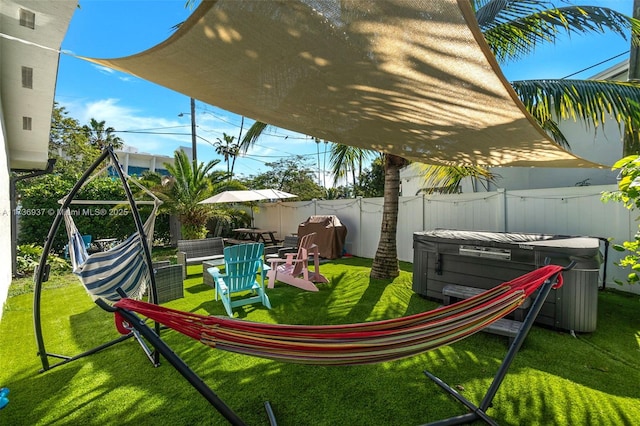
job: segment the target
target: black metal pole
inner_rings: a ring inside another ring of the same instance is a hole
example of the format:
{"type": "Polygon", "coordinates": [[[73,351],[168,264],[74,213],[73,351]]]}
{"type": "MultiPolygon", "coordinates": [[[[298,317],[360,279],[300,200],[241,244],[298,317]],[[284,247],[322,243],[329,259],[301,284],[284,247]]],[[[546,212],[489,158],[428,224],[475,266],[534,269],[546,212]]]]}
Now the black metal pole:
{"type": "Polygon", "coordinates": [[[561,271],[555,274],[546,280],[540,289],[522,324],[520,329],[503,360],[491,384],[479,406],[476,406],[457,392],[457,391],[440,379],[427,371],[423,371],[426,375],[442,388],[453,396],[460,402],[472,411],[463,415],[453,417],[430,423],[428,425],[454,425],[470,423],[475,420],[482,420],[489,424],[493,425],[497,424],[485,413],[490,406],[494,397],[503,381],[513,360],[527,336],[531,328],[547,297],[561,272],[568,270],[574,267],[575,263],[573,262],[561,271]]]}
{"type": "MultiPolygon", "coordinates": [[[[235,412],[207,386],[201,378],[177,355],[173,351],[166,343],[134,313],[125,309],[116,308],[129,325],[139,331],[142,336],[161,353],[164,358],[222,415],[233,425],[244,426],[245,424],[235,412]]],[[[105,304],[97,303],[104,308],[105,304]]]]}
{"type": "Polygon", "coordinates": [[[552,288],[556,281],[560,271],[545,281],[527,314],[519,332],[516,336],[491,384],[480,405],[480,409],[484,411],[489,407],[511,364],[514,358],[522,345],[535,321],[535,320],[552,288]]]}
{"type": "Polygon", "coordinates": [[[197,166],[197,142],[196,127],[195,104],[195,98],[190,98],[191,129],[192,145],[192,162],[195,170],[197,166]]]}
{"type": "MultiPolygon", "coordinates": [[[[151,303],[157,303],[158,297],[155,276],[152,264],[151,251],[148,244],[147,237],[136,203],[123,171],[116,155],[110,146],[107,149],[112,160],[114,166],[121,181],[131,208],[136,228],[140,237],[143,250],[145,254],[145,261],[147,265],[150,281],[150,288],[149,292],[151,297],[151,303]]],[[[153,364],[157,366],[159,363],[159,355],[156,353],[151,355],[147,353],[153,364]]],[[[160,334],[160,324],[156,322],[155,327],[156,333],[160,334]]],[[[144,350],[146,348],[141,343],[144,350]]]]}
{"type": "Polygon", "coordinates": [[[35,276],[33,313],[34,329],[38,351],[42,364],[44,370],[49,370],[49,365],[42,332],[41,315],[41,301],[42,285],[45,275],[47,258],[59,227],[62,219],[61,211],[68,207],[77,193],[82,187],[84,183],[109,154],[109,152],[104,151],[85,172],[69,193],[58,211],[55,212],[55,217],[44,244],[43,250],[35,276]]]}

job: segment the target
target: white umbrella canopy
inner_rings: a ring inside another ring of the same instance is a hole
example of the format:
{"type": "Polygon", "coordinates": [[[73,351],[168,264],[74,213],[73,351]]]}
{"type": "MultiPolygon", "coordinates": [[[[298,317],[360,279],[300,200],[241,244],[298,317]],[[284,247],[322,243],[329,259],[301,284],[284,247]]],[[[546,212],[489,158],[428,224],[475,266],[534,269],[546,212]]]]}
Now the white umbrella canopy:
{"type": "Polygon", "coordinates": [[[225,191],[208,198],[198,203],[201,204],[245,202],[272,199],[281,199],[297,197],[297,195],[274,189],[262,189],[260,190],[245,190],[225,191]]]}
{"type": "MultiPolygon", "coordinates": [[[[276,199],[281,199],[297,197],[297,195],[274,189],[262,189],[258,190],[245,190],[225,191],[208,198],[198,203],[200,204],[227,203],[247,202],[254,201],[276,199]]],[[[252,227],[254,221],[253,208],[251,210],[251,219],[252,227]]]]}
{"type": "Polygon", "coordinates": [[[265,196],[265,199],[281,199],[292,198],[297,197],[297,195],[289,193],[275,189],[259,189],[261,190],[256,190],[252,192],[257,192],[265,196]]]}

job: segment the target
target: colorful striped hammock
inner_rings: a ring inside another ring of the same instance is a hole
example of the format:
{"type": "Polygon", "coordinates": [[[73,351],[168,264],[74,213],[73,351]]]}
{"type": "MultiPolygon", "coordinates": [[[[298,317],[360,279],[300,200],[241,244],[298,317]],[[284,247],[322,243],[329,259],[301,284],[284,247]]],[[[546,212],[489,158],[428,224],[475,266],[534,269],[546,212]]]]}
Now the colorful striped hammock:
{"type": "MultiPolygon", "coordinates": [[[[118,308],[133,311],[197,340],[213,348],[286,362],[321,365],[352,365],[376,363],[400,359],[453,343],[479,331],[486,326],[511,313],[547,280],[562,270],[562,266],[548,265],[497,286],[469,299],[430,311],[400,318],[354,324],[314,326],[258,323],[222,317],[201,315],[172,309],[132,299],[123,299],[114,304],[118,308]]],[[[121,333],[128,333],[131,329],[116,311],[116,325],[121,333]]],[[[562,286],[562,278],[559,274],[553,289],[562,286]]]]}

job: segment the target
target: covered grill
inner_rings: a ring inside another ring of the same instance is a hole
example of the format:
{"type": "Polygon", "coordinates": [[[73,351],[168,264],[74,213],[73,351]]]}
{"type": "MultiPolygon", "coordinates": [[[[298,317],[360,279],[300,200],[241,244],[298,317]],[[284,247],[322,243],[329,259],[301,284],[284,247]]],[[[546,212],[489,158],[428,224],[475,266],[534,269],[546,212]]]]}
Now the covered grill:
{"type": "Polygon", "coordinates": [[[317,233],[316,239],[316,243],[318,247],[320,256],[327,259],[336,259],[342,256],[344,244],[346,239],[347,231],[346,227],[342,224],[338,217],[334,215],[315,215],[310,217],[299,225],[298,230],[298,237],[300,238],[305,235],[315,232],[317,233]]]}

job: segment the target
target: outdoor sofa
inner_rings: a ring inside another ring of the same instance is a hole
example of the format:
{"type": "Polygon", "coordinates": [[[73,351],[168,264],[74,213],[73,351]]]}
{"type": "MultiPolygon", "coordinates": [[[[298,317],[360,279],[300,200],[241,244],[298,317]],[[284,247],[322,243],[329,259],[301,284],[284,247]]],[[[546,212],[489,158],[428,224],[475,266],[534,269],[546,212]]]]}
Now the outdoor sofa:
{"type": "Polygon", "coordinates": [[[207,238],[196,240],[178,240],[177,247],[177,263],[183,265],[183,277],[186,278],[186,273],[187,265],[200,264],[204,261],[212,262],[216,265],[224,265],[224,240],[220,237],[207,238]]]}

